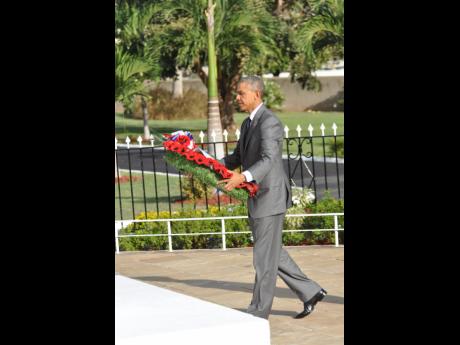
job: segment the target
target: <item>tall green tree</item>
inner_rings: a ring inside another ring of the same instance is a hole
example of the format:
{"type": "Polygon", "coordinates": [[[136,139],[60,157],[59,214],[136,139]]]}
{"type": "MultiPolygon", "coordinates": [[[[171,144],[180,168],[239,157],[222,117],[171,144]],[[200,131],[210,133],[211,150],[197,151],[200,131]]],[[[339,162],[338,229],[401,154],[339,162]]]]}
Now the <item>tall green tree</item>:
{"type": "Polygon", "coordinates": [[[133,96],[143,94],[145,89],[142,80],[143,75],[149,72],[151,68],[150,65],[140,58],[132,55],[124,50],[123,48],[116,45],[115,48],[115,101],[119,101],[125,105],[129,105],[132,101],[133,96]]]}
{"type": "Polygon", "coordinates": [[[150,135],[148,123],[148,114],[146,100],[149,96],[144,83],[147,80],[157,79],[160,74],[158,42],[156,38],[152,33],[151,24],[155,15],[159,14],[159,8],[154,4],[135,1],[117,1],[115,5],[115,41],[116,45],[115,54],[115,74],[116,78],[115,89],[116,100],[120,101],[127,107],[131,106],[135,96],[140,96],[143,110],[144,130],[144,138],[148,139],[150,135]]]}
{"type": "MultiPolygon", "coordinates": [[[[280,53],[273,38],[276,31],[275,19],[266,9],[264,1],[258,0],[215,0],[214,25],[215,48],[217,63],[217,81],[220,115],[223,128],[235,130],[233,94],[236,88],[236,84],[242,75],[245,64],[252,60],[261,61],[267,56],[276,56],[280,53]]],[[[204,84],[208,87],[208,73],[205,68],[208,63],[208,27],[206,18],[203,14],[208,7],[208,0],[172,0],[162,2],[164,33],[169,33],[167,39],[172,39],[177,46],[176,65],[189,68],[198,74],[204,84]]]]}
{"type": "MultiPolygon", "coordinates": [[[[215,133],[215,138],[217,142],[223,141],[222,128],[219,109],[219,105],[217,83],[217,66],[215,46],[214,27],[215,22],[214,17],[214,12],[216,5],[212,3],[212,0],[208,0],[208,7],[205,12],[207,25],[208,43],[208,113],[207,124],[208,138],[211,133],[215,133]]],[[[214,155],[218,159],[223,158],[224,154],[223,144],[218,144],[216,145],[211,145],[209,148],[210,153],[214,155]]]]}
{"type": "Polygon", "coordinates": [[[312,90],[320,90],[321,85],[314,73],[324,63],[332,59],[343,58],[344,17],[343,0],[265,0],[266,11],[271,11],[277,23],[278,30],[275,34],[274,39],[281,53],[276,56],[268,56],[264,59],[246,65],[245,70],[252,71],[260,70],[270,72],[276,76],[283,71],[289,71],[291,75],[291,81],[297,81],[305,88],[312,90]]]}
{"type": "Polygon", "coordinates": [[[332,59],[342,59],[344,56],[344,0],[307,0],[293,3],[291,9],[295,21],[297,15],[296,29],[290,37],[291,42],[290,70],[292,78],[301,83],[303,87],[307,87],[310,89],[319,89],[320,85],[317,79],[313,74],[314,71],[320,68],[322,64],[332,59]]]}

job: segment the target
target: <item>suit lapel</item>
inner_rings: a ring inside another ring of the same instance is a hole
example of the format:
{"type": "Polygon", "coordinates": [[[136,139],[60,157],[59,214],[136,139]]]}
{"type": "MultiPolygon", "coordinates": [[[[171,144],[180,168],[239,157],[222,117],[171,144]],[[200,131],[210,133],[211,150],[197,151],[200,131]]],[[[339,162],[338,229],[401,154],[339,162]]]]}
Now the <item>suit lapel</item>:
{"type": "Polygon", "coordinates": [[[258,110],[255,115],[251,123],[251,125],[247,133],[245,133],[245,136],[248,135],[248,139],[243,138],[243,143],[245,143],[244,147],[244,151],[246,151],[247,146],[249,142],[250,138],[253,133],[255,127],[256,127],[259,120],[262,114],[265,110],[265,105],[262,105],[258,110]]]}
{"type": "Polygon", "coordinates": [[[244,147],[244,145],[246,138],[247,134],[248,134],[246,130],[245,131],[246,126],[246,122],[249,121],[249,117],[247,117],[243,122],[241,127],[242,129],[240,140],[240,143],[241,147],[244,147]]]}

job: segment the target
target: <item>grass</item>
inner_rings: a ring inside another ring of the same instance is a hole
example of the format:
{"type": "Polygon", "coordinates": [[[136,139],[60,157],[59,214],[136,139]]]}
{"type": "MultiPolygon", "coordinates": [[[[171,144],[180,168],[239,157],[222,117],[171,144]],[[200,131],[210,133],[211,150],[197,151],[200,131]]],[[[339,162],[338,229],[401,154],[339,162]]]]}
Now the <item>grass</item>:
{"type": "MultiPolygon", "coordinates": [[[[331,127],[334,121],[338,127],[337,132],[338,135],[343,134],[344,124],[344,117],[343,112],[278,112],[277,115],[283,124],[288,126],[290,130],[290,137],[297,136],[296,128],[299,123],[302,128],[301,135],[308,135],[307,127],[311,123],[314,128],[313,135],[321,135],[320,126],[322,122],[326,126],[325,135],[333,135],[331,127]]],[[[149,120],[149,128],[163,133],[169,133],[181,129],[189,130],[197,139],[200,131],[206,132],[207,128],[207,119],[187,119],[183,120],[149,120]]],[[[115,129],[116,135],[119,140],[123,140],[128,136],[137,136],[143,134],[143,121],[138,119],[123,118],[123,114],[116,114],[115,119],[115,129]]],[[[248,114],[240,113],[236,113],[234,118],[238,129],[248,114]]],[[[228,140],[235,140],[236,136],[231,132],[228,140]]]]}
{"type": "MultiPolygon", "coordinates": [[[[129,181],[119,184],[115,184],[115,220],[121,220],[120,203],[120,199],[123,219],[133,219],[142,212],[148,211],[169,211],[169,200],[171,200],[171,211],[178,211],[182,209],[182,203],[178,201],[181,199],[179,178],[176,176],[168,176],[168,180],[165,175],[156,175],[156,181],[157,191],[155,191],[155,179],[153,173],[144,173],[144,180],[142,181],[142,173],[132,173],[131,175],[133,178],[132,185],[129,181]],[[168,192],[167,185],[169,181],[170,193],[168,198],[168,192]],[[144,185],[145,187],[145,199],[146,203],[144,205],[144,185]],[[121,193],[121,199],[119,196],[119,186],[121,193]],[[131,191],[131,184],[132,186],[132,194],[131,191]],[[134,206],[134,214],[133,211],[133,204],[134,206]]],[[[183,202],[183,210],[193,209],[195,207],[193,202],[183,202]]],[[[129,172],[125,171],[120,171],[120,176],[129,176],[129,172]]],[[[195,206],[198,208],[205,208],[205,205],[195,206]]],[[[184,177],[181,177],[181,183],[184,183],[184,177]]]]}
{"type": "MultiPolygon", "coordinates": [[[[337,135],[343,135],[344,131],[344,112],[276,112],[284,126],[288,125],[289,130],[289,137],[297,137],[296,125],[300,125],[302,129],[301,136],[308,136],[309,133],[307,129],[310,123],[314,127],[313,136],[321,136],[320,126],[323,122],[325,126],[325,135],[333,135],[332,124],[336,122],[337,128],[337,135]]],[[[181,129],[190,131],[198,144],[200,141],[199,135],[200,131],[206,132],[207,124],[207,119],[189,119],[187,120],[150,120],[149,123],[150,130],[162,133],[170,133],[181,129]]],[[[117,139],[124,144],[126,136],[138,136],[143,134],[143,120],[124,118],[122,114],[116,114],[115,119],[115,130],[117,139]]],[[[313,140],[313,148],[315,156],[322,156],[324,152],[321,138],[317,138],[313,140]]],[[[247,116],[245,113],[235,113],[235,121],[238,128],[247,116]]],[[[302,147],[304,153],[310,151],[310,144],[304,143],[302,147]]],[[[229,141],[236,140],[236,134],[230,133],[228,137],[229,141]]],[[[325,138],[325,143],[333,143],[333,138],[325,138]]],[[[329,151],[326,144],[326,156],[332,155],[329,151]]],[[[290,151],[298,149],[291,146],[290,151]]],[[[229,145],[230,152],[234,146],[229,145]]],[[[208,141],[206,136],[203,141],[208,141]]],[[[286,147],[284,147],[284,153],[286,153],[286,147]]]]}
{"type": "MultiPolygon", "coordinates": [[[[124,219],[133,219],[141,212],[145,212],[144,203],[144,184],[145,186],[145,196],[147,211],[157,211],[157,199],[159,211],[168,211],[169,207],[166,176],[156,176],[157,194],[155,188],[154,174],[149,173],[145,173],[143,182],[141,173],[132,173],[131,176],[134,177],[132,183],[128,182],[120,183],[115,183],[115,219],[121,219],[119,191],[120,186],[121,198],[121,208],[124,219]],[[134,205],[134,215],[133,212],[133,203],[134,205]],[[131,191],[131,184],[132,186],[132,194],[131,191]]],[[[180,199],[179,183],[179,179],[173,176],[169,176],[170,194],[171,201],[180,199]]],[[[120,176],[129,176],[129,172],[120,172],[120,176]]],[[[176,206],[173,202],[172,208],[176,206]]]]}

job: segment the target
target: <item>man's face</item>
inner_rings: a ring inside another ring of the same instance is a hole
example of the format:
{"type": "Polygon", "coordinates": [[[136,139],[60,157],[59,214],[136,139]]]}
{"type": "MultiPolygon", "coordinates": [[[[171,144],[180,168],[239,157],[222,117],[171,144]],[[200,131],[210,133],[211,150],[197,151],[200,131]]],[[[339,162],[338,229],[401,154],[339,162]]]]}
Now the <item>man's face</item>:
{"type": "Polygon", "coordinates": [[[248,83],[239,83],[237,90],[237,94],[236,101],[238,104],[241,111],[247,112],[251,112],[260,102],[260,96],[258,91],[253,91],[248,83]]]}

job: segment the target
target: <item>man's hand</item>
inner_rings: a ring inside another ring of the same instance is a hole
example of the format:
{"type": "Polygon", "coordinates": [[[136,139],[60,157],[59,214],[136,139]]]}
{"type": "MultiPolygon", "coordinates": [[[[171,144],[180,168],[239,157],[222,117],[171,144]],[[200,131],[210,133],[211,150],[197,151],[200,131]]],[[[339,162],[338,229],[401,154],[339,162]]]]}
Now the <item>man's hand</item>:
{"type": "Polygon", "coordinates": [[[229,191],[233,190],[236,186],[240,185],[241,183],[246,181],[245,177],[244,175],[237,172],[232,172],[233,174],[231,178],[218,181],[217,183],[218,185],[224,183],[226,183],[224,187],[225,190],[229,191]]]}

